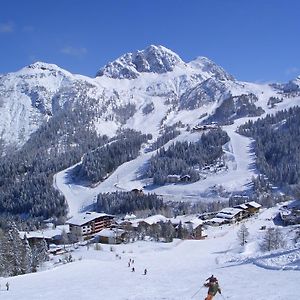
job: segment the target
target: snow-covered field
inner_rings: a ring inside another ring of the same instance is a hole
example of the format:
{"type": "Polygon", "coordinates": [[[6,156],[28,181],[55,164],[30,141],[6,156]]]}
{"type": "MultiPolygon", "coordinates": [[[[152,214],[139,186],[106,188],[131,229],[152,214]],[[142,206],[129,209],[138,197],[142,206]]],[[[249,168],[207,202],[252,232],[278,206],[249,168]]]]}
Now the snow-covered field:
{"type": "MultiPolygon", "coordinates": [[[[138,300],[163,299],[167,300],[176,299],[181,300],[190,299],[200,289],[194,299],[205,299],[206,288],[201,288],[206,278],[213,274],[218,277],[222,290],[222,295],[217,295],[215,299],[250,300],[295,300],[299,299],[298,285],[300,277],[300,248],[295,246],[269,253],[261,253],[258,249],[258,244],[264,232],[259,230],[262,225],[273,226],[273,222],[269,220],[276,215],[278,208],[273,208],[264,211],[257,216],[244,222],[250,231],[248,242],[244,248],[238,244],[237,233],[240,225],[227,225],[220,228],[207,228],[208,238],[200,241],[186,241],[174,240],[171,244],[143,241],[122,245],[113,245],[114,251],[110,251],[110,245],[102,245],[102,250],[97,251],[90,247],[82,246],[72,252],[75,262],[60,265],[41,272],[9,278],[10,289],[7,293],[4,288],[7,279],[0,278],[1,287],[0,298],[10,300],[24,300],[83,299],[138,300]],[[135,272],[131,272],[128,262],[130,258],[135,260],[134,264],[135,272]],[[146,267],[148,271],[147,275],[142,275],[146,267]],[[116,257],[117,253],[121,258],[116,257]]],[[[285,227],[286,234],[291,228],[285,227]]]]}

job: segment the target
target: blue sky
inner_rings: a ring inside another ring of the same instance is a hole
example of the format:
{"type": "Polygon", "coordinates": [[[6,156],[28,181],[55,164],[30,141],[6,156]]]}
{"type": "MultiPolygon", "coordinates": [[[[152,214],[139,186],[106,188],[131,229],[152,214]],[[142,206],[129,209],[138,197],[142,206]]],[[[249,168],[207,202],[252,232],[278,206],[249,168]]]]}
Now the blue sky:
{"type": "Polygon", "coordinates": [[[35,61],[54,63],[71,72],[90,76],[94,76],[99,68],[125,53],[143,49],[152,44],[160,44],[174,51],[185,61],[189,61],[199,56],[205,56],[213,60],[238,79],[257,82],[274,81],[287,81],[300,74],[300,1],[296,0],[175,0],[71,0],[1,0],[0,7],[0,74],[15,71],[35,61]]]}

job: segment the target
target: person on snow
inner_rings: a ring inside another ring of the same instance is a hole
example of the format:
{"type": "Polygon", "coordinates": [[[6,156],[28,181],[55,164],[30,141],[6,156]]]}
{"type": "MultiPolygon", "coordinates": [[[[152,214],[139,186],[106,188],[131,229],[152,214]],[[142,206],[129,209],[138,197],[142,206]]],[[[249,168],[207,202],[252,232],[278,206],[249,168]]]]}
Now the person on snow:
{"type": "Polygon", "coordinates": [[[212,300],[215,295],[219,292],[221,295],[221,291],[217,278],[212,275],[212,276],[207,279],[208,282],[203,285],[206,287],[208,287],[208,293],[206,298],[204,299],[207,300],[212,300]]]}
{"type": "Polygon", "coordinates": [[[135,272],[135,268],[133,266],[131,271],[134,272],[135,272]]]}
{"type": "Polygon", "coordinates": [[[6,290],[9,291],[9,283],[7,281],[6,286],[6,290]]]}
{"type": "Polygon", "coordinates": [[[144,275],[148,274],[147,273],[147,269],[144,269],[144,275]]]}
{"type": "Polygon", "coordinates": [[[215,275],[212,275],[205,280],[211,282],[218,281],[216,277],[213,276],[215,275]]]}

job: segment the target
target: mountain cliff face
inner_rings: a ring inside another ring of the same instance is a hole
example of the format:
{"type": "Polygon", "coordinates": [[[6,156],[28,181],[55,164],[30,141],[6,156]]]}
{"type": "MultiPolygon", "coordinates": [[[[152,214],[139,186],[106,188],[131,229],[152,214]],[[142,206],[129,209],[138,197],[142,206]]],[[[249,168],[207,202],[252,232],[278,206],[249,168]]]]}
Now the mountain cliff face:
{"type": "Polygon", "coordinates": [[[139,51],[132,53],[128,53],[122,56],[116,60],[108,64],[97,73],[97,76],[102,76],[104,75],[111,78],[125,79],[134,79],[139,77],[140,73],[155,73],[159,74],[173,71],[176,66],[180,65],[184,65],[184,63],[179,56],[170,50],[162,46],[158,46],[150,45],[146,50],[139,51]]]}

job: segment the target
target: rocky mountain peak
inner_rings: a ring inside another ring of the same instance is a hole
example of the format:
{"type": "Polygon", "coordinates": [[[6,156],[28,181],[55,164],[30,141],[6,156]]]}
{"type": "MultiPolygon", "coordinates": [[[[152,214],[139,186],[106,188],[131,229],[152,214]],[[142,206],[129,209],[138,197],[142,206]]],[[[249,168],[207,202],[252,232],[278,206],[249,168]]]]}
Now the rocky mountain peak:
{"type": "Polygon", "coordinates": [[[96,76],[107,76],[107,77],[123,79],[124,78],[129,79],[133,79],[138,77],[142,73],[155,73],[159,74],[168,72],[172,71],[176,65],[185,64],[178,55],[170,50],[162,46],[151,45],[143,50],[125,54],[114,61],[109,63],[105,66],[98,72],[96,76]]]}
{"type": "Polygon", "coordinates": [[[228,80],[234,80],[234,77],[230,74],[226,72],[223,68],[219,66],[214,62],[206,57],[201,56],[199,57],[189,63],[190,66],[196,69],[198,69],[205,73],[210,74],[211,77],[214,77],[221,81],[228,80]]]}

